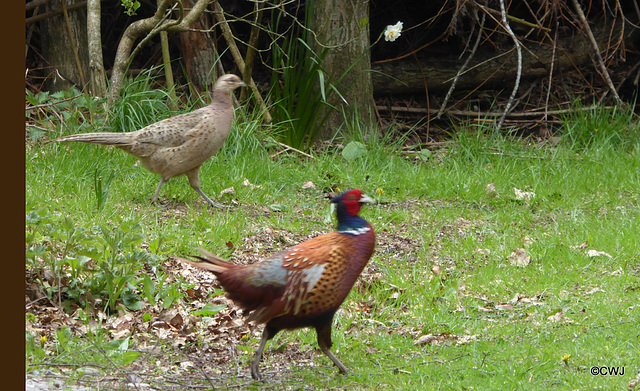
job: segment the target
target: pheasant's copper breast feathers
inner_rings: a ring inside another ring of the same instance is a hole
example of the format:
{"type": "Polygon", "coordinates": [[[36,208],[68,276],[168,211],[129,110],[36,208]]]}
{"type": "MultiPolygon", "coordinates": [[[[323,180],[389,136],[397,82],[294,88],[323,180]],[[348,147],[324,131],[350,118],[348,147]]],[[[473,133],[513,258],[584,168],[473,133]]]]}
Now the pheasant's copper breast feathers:
{"type": "MultiPolygon", "coordinates": [[[[302,316],[317,315],[338,307],[348,294],[353,284],[371,256],[371,252],[361,251],[360,240],[366,238],[355,238],[349,235],[334,232],[320,236],[296,246],[285,257],[283,267],[290,271],[291,279],[288,283],[283,299],[286,303],[287,315],[302,316]]],[[[373,231],[364,246],[373,249],[374,240],[373,231]]]]}
{"type": "Polygon", "coordinates": [[[333,315],[345,299],[373,253],[375,242],[375,234],[370,224],[358,216],[362,203],[374,202],[358,190],[354,190],[332,199],[337,205],[338,227],[337,231],[322,235],[299,244],[255,264],[243,266],[231,264],[212,254],[201,250],[203,262],[181,261],[213,271],[229,297],[248,313],[248,320],[266,324],[261,343],[252,366],[252,377],[259,378],[258,364],[266,341],[280,330],[304,327],[315,327],[318,333],[318,341],[322,350],[340,369],[340,373],[346,373],[346,367],[328,350],[331,346],[330,331],[333,315]]]}

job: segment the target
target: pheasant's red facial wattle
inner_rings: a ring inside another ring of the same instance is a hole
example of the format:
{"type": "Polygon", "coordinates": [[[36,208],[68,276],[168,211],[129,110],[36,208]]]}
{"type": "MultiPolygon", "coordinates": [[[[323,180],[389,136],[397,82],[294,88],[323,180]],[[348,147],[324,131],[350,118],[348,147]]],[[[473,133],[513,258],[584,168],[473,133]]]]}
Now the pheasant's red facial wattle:
{"type": "Polygon", "coordinates": [[[359,213],[361,209],[361,205],[358,200],[346,200],[345,202],[344,200],[345,207],[348,213],[352,216],[357,216],[359,213]]]}
{"type": "Polygon", "coordinates": [[[343,195],[342,200],[345,206],[346,211],[352,216],[358,215],[361,209],[360,199],[362,195],[361,190],[355,189],[343,195]]]}

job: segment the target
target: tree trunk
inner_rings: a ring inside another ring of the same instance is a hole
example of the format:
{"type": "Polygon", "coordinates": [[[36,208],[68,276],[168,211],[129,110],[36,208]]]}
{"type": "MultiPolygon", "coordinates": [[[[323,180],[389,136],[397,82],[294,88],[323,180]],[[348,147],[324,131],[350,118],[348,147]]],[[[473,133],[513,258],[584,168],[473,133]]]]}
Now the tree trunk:
{"type": "MultiPolygon", "coordinates": [[[[224,73],[219,62],[219,57],[216,48],[212,43],[208,35],[209,33],[193,31],[186,31],[179,34],[180,44],[180,50],[185,66],[187,76],[191,84],[198,92],[211,91],[215,82],[216,77],[224,73]],[[217,65],[220,68],[217,74],[214,69],[217,65]]],[[[212,25],[210,15],[203,14],[188,27],[198,30],[209,30],[212,25]]],[[[183,0],[184,6],[189,9],[194,6],[194,0],[183,0]]]]}
{"type": "Polygon", "coordinates": [[[316,33],[317,41],[309,43],[316,53],[320,53],[324,47],[330,47],[325,57],[322,61],[322,68],[329,74],[328,80],[332,81],[347,103],[334,94],[328,101],[338,109],[332,110],[322,129],[319,134],[319,139],[327,139],[333,137],[338,129],[344,124],[345,120],[358,119],[369,125],[373,119],[374,108],[373,91],[370,67],[369,0],[316,0],[307,2],[307,6],[312,6],[311,29],[316,33]]]}
{"type": "Polygon", "coordinates": [[[79,0],[61,0],[65,2],[63,7],[60,1],[51,1],[46,4],[45,12],[63,9],[63,13],[42,21],[41,26],[43,33],[41,34],[43,55],[51,67],[51,77],[47,78],[46,87],[48,91],[57,91],[69,89],[74,84],[81,89],[85,87],[86,81],[89,74],[89,60],[86,11],[82,9],[67,10],[67,7],[74,5],[79,0]]]}
{"type": "Polygon", "coordinates": [[[89,82],[90,92],[95,96],[104,97],[106,92],[106,79],[103,60],[101,33],[101,13],[100,0],[87,0],[87,25],[89,64],[90,71],[89,82]]]}

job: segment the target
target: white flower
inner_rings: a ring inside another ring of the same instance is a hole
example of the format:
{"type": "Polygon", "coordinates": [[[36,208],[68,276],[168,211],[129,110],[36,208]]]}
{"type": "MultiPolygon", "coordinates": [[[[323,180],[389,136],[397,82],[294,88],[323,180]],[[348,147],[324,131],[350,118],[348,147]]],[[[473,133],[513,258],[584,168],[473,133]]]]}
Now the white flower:
{"type": "Polygon", "coordinates": [[[384,32],[385,40],[393,42],[394,41],[401,35],[401,33],[403,26],[403,22],[398,21],[395,25],[389,25],[386,27],[384,32]]]}

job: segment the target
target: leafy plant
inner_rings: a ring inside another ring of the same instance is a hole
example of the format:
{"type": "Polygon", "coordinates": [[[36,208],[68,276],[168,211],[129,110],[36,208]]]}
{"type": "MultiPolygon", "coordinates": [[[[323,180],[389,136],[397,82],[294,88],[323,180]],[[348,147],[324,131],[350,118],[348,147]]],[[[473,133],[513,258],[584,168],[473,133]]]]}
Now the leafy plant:
{"type": "Polygon", "coordinates": [[[105,112],[103,106],[104,99],[84,94],[73,87],[68,90],[53,93],[41,92],[34,94],[26,89],[25,100],[30,106],[25,112],[27,128],[31,138],[35,140],[47,134],[47,131],[61,133],[67,129],[72,129],[76,132],[88,131],[104,124],[105,117],[100,115],[105,112]],[[35,122],[39,125],[34,126],[35,122]]]}
{"type": "MultiPolygon", "coordinates": [[[[307,43],[309,36],[308,30],[295,27],[296,33],[288,34],[281,47],[275,44],[272,47],[273,68],[278,71],[273,72],[270,84],[270,94],[273,105],[274,118],[284,126],[284,131],[279,135],[282,142],[297,149],[308,150],[316,139],[322,126],[328,117],[328,111],[323,109],[327,107],[331,107],[327,101],[328,95],[327,90],[336,89],[325,78],[325,74],[321,64],[327,52],[326,48],[317,54],[307,43]]],[[[276,31],[282,14],[274,10],[276,28],[271,30],[276,31]]],[[[306,7],[306,20],[309,20],[309,14],[313,7],[306,7]]],[[[274,41],[278,38],[273,34],[274,41]]]]}
{"type": "MultiPolygon", "coordinates": [[[[137,292],[137,275],[143,265],[153,263],[157,260],[159,256],[136,249],[144,240],[140,224],[130,219],[124,219],[115,229],[110,229],[103,225],[95,226],[79,226],[69,219],[56,214],[52,215],[45,209],[37,211],[33,210],[27,212],[27,248],[26,255],[27,263],[35,270],[43,270],[40,280],[50,298],[60,300],[64,294],[65,300],[71,300],[82,305],[86,305],[86,295],[90,294],[94,299],[103,300],[108,311],[114,311],[120,301],[131,310],[141,310],[141,300],[137,292]],[[60,254],[60,258],[56,257],[56,253],[60,254]]],[[[147,286],[144,291],[148,292],[152,289],[147,286]]]]}
{"type": "Polygon", "coordinates": [[[136,10],[140,7],[140,3],[136,0],[121,0],[122,5],[125,9],[125,11],[124,11],[127,15],[132,16],[136,15],[136,10]]]}
{"type": "Polygon", "coordinates": [[[128,132],[142,128],[150,124],[177,114],[171,111],[169,103],[171,99],[168,92],[162,89],[153,88],[159,67],[154,67],[142,72],[134,78],[125,78],[121,90],[121,95],[112,108],[110,118],[109,125],[116,131],[128,132]]]}
{"type": "Polygon", "coordinates": [[[99,173],[97,168],[94,173],[94,190],[96,195],[97,209],[101,211],[108,197],[109,191],[109,187],[113,178],[115,174],[115,169],[111,171],[109,176],[103,183],[103,177],[99,173]]]}
{"type": "Polygon", "coordinates": [[[41,338],[38,342],[30,331],[26,330],[25,329],[26,351],[26,356],[35,362],[38,362],[46,357],[46,353],[43,348],[44,346],[44,341],[46,341],[46,338],[41,338]]]}
{"type": "Polygon", "coordinates": [[[342,154],[345,159],[349,161],[352,161],[367,154],[367,149],[366,145],[361,142],[357,141],[351,141],[346,145],[342,151],[342,154]]]}
{"type": "Polygon", "coordinates": [[[136,281],[135,285],[142,288],[139,289],[143,297],[152,305],[162,302],[161,306],[164,308],[168,308],[177,300],[182,296],[174,284],[170,284],[166,283],[168,277],[163,270],[154,267],[154,276],[153,280],[149,275],[145,274],[136,281]]]}

